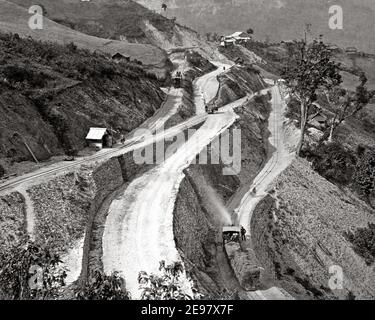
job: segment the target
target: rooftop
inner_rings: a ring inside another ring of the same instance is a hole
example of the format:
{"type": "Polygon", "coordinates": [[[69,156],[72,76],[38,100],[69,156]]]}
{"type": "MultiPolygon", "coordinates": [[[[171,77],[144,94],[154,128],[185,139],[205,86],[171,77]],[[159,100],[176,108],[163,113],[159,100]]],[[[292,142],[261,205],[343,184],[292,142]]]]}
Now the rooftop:
{"type": "Polygon", "coordinates": [[[87,140],[101,140],[107,132],[107,128],[90,128],[89,132],[86,137],[87,140]]]}

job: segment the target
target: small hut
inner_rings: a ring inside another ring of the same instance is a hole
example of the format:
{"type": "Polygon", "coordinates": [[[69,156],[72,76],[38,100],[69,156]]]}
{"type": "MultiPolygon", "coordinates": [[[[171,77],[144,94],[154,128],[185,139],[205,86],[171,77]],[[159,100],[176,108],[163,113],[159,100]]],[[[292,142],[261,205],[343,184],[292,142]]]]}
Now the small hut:
{"type": "Polygon", "coordinates": [[[117,53],[112,56],[112,60],[117,63],[122,62],[120,61],[125,61],[129,62],[130,61],[130,57],[127,57],[123,55],[122,54],[117,52],[117,53]]]}
{"type": "Polygon", "coordinates": [[[106,148],[112,148],[113,144],[113,137],[111,132],[106,128],[90,128],[89,132],[86,137],[86,140],[89,146],[92,147],[99,149],[106,148]]]}

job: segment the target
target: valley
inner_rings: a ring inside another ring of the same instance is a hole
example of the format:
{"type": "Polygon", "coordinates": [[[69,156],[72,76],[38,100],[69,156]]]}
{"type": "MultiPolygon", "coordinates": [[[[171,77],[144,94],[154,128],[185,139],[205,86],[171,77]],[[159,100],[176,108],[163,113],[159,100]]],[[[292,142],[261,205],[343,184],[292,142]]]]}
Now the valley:
{"type": "MultiPolygon", "coordinates": [[[[302,9],[305,5],[298,2],[299,20],[287,26],[295,1],[202,1],[199,6],[190,1],[117,1],[39,0],[46,13],[43,30],[31,30],[26,23],[32,1],[0,0],[0,189],[0,300],[297,300],[373,300],[375,296],[373,234],[375,229],[374,100],[373,48],[368,43],[368,34],[353,40],[351,27],[347,35],[334,38],[342,48],[320,41],[292,43],[299,21],[306,21],[326,7],[316,0],[309,15],[302,9]],[[256,36],[208,41],[200,32],[228,33],[240,27],[246,30],[253,26],[256,36]],[[40,266],[50,282],[44,281],[39,291],[31,288],[28,278],[30,267],[40,266]],[[332,285],[332,270],[339,270],[343,276],[332,285]],[[369,51],[348,52],[344,47],[350,45],[369,51]],[[276,38],[271,42],[259,40],[269,34],[276,38]],[[263,29],[265,17],[275,21],[263,29]],[[301,60],[293,60],[300,51],[304,54],[301,60]]],[[[358,12],[374,7],[363,0],[358,12]]],[[[323,28],[327,39],[333,35],[323,28]]]]}

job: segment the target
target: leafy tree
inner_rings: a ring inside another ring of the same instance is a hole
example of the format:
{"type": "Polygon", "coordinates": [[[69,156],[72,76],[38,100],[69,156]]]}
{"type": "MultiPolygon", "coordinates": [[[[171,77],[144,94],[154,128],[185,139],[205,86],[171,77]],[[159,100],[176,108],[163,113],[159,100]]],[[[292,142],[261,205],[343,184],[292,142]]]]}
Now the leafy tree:
{"type": "Polygon", "coordinates": [[[153,274],[149,275],[143,271],[139,273],[138,281],[140,286],[143,291],[141,299],[144,300],[184,300],[199,299],[202,297],[197,291],[192,284],[190,279],[190,285],[192,288],[193,293],[193,297],[187,294],[183,288],[181,283],[180,278],[184,271],[183,266],[180,262],[175,262],[170,265],[166,266],[165,261],[161,261],[159,269],[161,271],[161,275],[155,275],[153,274]]]}
{"type": "Polygon", "coordinates": [[[76,289],[76,295],[77,299],[82,300],[130,300],[130,293],[126,289],[125,284],[125,280],[116,272],[109,276],[101,273],[100,271],[96,271],[92,277],[88,281],[83,288],[76,289]]]}
{"type": "Polygon", "coordinates": [[[327,97],[330,103],[334,110],[335,115],[330,124],[329,129],[329,135],[325,134],[324,138],[328,136],[328,141],[331,142],[333,135],[335,131],[343,122],[349,118],[354,116],[360,112],[370,101],[375,95],[375,91],[368,91],[367,86],[366,88],[367,78],[363,72],[360,76],[360,83],[357,87],[354,93],[348,91],[342,88],[338,88],[332,92],[331,97],[327,93],[327,97]]]}
{"type": "Polygon", "coordinates": [[[249,28],[246,32],[248,33],[246,34],[253,35],[254,34],[254,30],[251,28],[249,28]]]}
{"type": "Polygon", "coordinates": [[[165,12],[166,11],[168,7],[166,3],[164,3],[162,4],[162,8],[165,12]]]}
{"type": "Polygon", "coordinates": [[[339,64],[333,61],[333,56],[331,50],[320,40],[315,40],[311,43],[308,43],[304,40],[294,41],[294,45],[290,49],[290,55],[287,67],[284,68],[282,74],[290,90],[292,96],[297,99],[300,104],[300,122],[301,132],[299,142],[297,148],[297,155],[300,155],[303,144],[309,109],[313,102],[317,101],[317,95],[319,91],[329,91],[338,86],[342,81],[339,72],[339,64]]]}
{"type": "Polygon", "coordinates": [[[59,264],[61,263],[60,257],[49,248],[47,246],[38,244],[25,237],[10,246],[0,253],[0,296],[5,299],[19,300],[44,299],[56,299],[61,289],[65,284],[66,272],[60,268],[59,264]]]}

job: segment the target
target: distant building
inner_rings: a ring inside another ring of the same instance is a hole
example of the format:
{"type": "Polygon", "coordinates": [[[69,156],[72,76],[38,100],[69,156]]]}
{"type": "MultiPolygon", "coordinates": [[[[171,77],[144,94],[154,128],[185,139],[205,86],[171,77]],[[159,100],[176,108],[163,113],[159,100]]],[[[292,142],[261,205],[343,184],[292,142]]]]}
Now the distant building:
{"type": "Polygon", "coordinates": [[[87,142],[90,147],[94,147],[99,149],[106,148],[111,148],[113,145],[113,137],[110,131],[106,128],[98,128],[92,127],[94,128],[90,128],[89,132],[86,137],[87,142]]]}
{"type": "Polygon", "coordinates": [[[237,43],[242,43],[250,41],[253,38],[245,32],[241,31],[238,31],[226,37],[226,38],[230,39],[234,39],[236,42],[237,43]]]}
{"type": "Polygon", "coordinates": [[[349,53],[355,54],[353,53],[358,53],[358,49],[355,47],[347,47],[345,50],[345,52],[351,54],[349,53]]]}
{"type": "Polygon", "coordinates": [[[245,32],[239,31],[230,35],[221,37],[221,46],[226,47],[233,46],[234,44],[238,44],[245,43],[251,40],[253,38],[245,32]]]}
{"type": "Polygon", "coordinates": [[[318,129],[324,129],[327,123],[327,118],[324,114],[320,113],[318,113],[310,117],[309,122],[309,124],[318,129]]]}
{"type": "Polygon", "coordinates": [[[121,53],[117,53],[112,56],[112,60],[113,60],[117,63],[122,62],[120,61],[125,61],[129,62],[130,61],[130,57],[127,57],[121,54],[121,53]]]}
{"type": "Polygon", "coordinates": [[[225,40],[221,41],[221,46],[224,47],[231,47],[235,45],[236,41],[235,39],[223,39],[225,40]]]}

